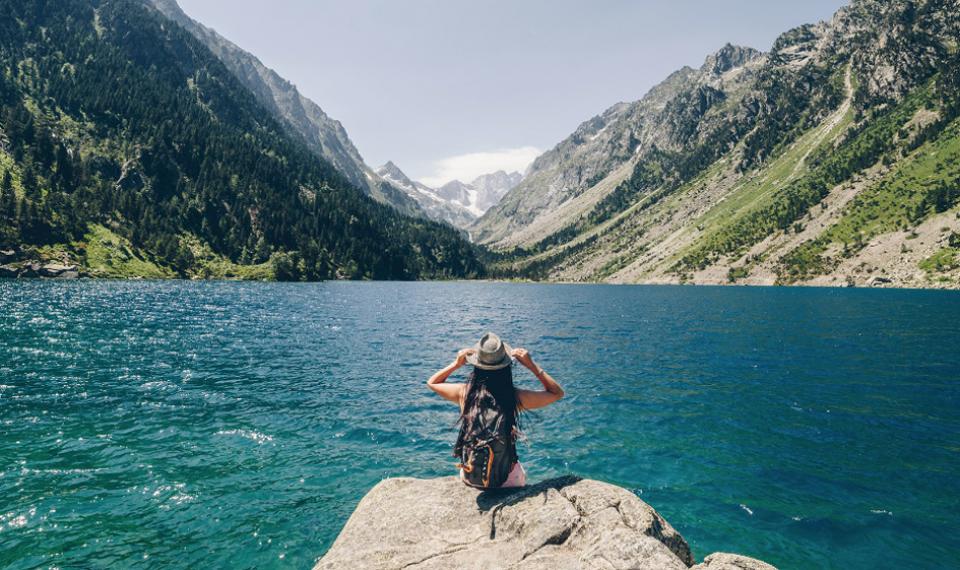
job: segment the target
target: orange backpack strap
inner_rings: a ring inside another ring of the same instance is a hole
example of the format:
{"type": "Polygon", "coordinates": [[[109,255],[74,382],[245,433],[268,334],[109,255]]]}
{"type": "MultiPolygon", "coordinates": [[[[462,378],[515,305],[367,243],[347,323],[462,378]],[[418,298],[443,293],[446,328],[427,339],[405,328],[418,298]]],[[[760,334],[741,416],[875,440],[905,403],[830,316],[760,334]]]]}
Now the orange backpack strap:
{"type": "Polygon", "coordinates": [[[489,451],[489,455],[486,467],[484,471],[485,477],[482,479],[484,487],[489,487],[494,459],[494,451],[491,445],[486,445],[489,451]]]}

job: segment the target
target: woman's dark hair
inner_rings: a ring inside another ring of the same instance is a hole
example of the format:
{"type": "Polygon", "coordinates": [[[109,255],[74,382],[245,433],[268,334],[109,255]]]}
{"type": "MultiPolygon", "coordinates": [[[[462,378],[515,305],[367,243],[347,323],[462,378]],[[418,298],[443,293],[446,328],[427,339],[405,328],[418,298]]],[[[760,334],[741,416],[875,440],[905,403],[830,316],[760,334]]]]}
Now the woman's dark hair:
{"type": "Polygon", "coordinates": [[[495,409],[502,414],[500,432],[514,438],[520,431],[520,407],[513,381],[512,367],[508,366],[497,370],[486,370],[475,368],[469,377],[462,411],[458,423],[460,427],[458,436],[454,449],[454,456],[460,457],[466,443],[477,439],[483,426],[478,417],[486,410],[495,409]]]}

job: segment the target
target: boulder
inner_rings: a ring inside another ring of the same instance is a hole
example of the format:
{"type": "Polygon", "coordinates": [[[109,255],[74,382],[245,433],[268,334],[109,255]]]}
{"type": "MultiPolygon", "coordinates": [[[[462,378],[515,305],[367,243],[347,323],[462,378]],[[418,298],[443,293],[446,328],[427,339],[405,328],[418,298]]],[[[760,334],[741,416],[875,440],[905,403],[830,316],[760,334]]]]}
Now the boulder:
{"type": "Polygon", "coordinates": [[[17,254],[16,250],[12,249],[0,249],[0,264],[6,264],[17,260],[17,254]]]}
{"type": "Polygon", "coordinates": [[[775,567],[762,561],[740,555],[725,553],[715,553],[706,557],[702,563],[692,567],[691,570],[777,570],[775,567]]]}
{"type": "Polygon", "coordinates": [[[41,263],[35,262],[30,262],[23,265],[19,274],[19,277],[27,277],[31,278],[40,276],[40,271],[42,267],[41,263]]]}
{"type": "Polygon", "coordinates": [[[49,263],[41,266],[38,271],[39,275],[43,277],[60,277],[67,273],[77,274],[77,266],[49,263]]]}
{"type": "Polygon", "coordinates": [[[20,270],[17,266],[11,265],[0,265],[0,278],[15,278],[19,276],[20,270]]]}
{"type": "Polygon", "coordinates": [[[480,491],[467,487],[455,477],[432,479],[394,478],[381,481],[361,501],[329,551],[317,563],[314,570],[357,569],[489,569],[512,568],[535,570],[597,569],[685,570],[695,562],[686,541],[652,508],[628,490],[610,484],[568,476],[546,481],[523,489],[480,491]]]}

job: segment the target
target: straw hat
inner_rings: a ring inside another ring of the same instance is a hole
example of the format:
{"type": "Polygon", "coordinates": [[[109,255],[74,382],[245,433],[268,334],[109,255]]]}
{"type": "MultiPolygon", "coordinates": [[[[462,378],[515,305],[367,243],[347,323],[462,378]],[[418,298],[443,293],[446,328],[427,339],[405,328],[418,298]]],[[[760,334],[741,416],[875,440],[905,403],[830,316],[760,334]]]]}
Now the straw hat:
{"type": "Polygon", "coordinates": [[[511,356],[512,348],[504,342],[503,342],[495,333],[487,332],[474,347],[476,351],[474,354],[468,355],[467,362],[480,369],[485,370],[496,370],[510,366],[512,361],[511,356]]]}

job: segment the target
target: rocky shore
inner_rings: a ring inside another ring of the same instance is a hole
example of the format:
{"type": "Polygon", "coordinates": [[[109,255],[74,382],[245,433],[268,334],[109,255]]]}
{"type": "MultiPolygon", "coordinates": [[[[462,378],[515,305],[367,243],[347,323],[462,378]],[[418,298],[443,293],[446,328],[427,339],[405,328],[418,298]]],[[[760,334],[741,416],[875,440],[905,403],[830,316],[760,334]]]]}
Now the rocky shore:
{"type": "Polygon", "coordinates": [[[650,506],[625,489],[606,483],[569,476],[546,481],[521,489],[480,492],[467,487],[453,477],[433,479],[394,478],[381,481],[361,501],[329,551],[317,563],[314,570],[365,569],[492,569],[557,570],[589,569],[686,570],[777,570],[765,562],[735,554],[715,553],[705,557],[699,565],[684,538],[650,506]]]}
{"type": "Polygon", "coordinates": [[[29,252],[16,248],[0,249],[0,278],[47,278],[74,279],[81,276],[81,269],[76,265],[65,263],[59,263],[35,259],[29,252]]]}

